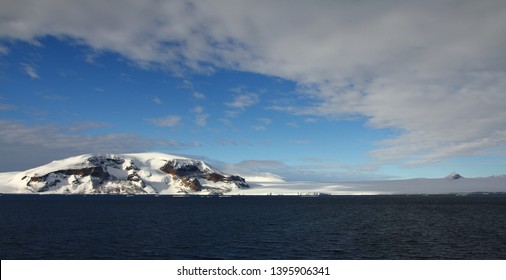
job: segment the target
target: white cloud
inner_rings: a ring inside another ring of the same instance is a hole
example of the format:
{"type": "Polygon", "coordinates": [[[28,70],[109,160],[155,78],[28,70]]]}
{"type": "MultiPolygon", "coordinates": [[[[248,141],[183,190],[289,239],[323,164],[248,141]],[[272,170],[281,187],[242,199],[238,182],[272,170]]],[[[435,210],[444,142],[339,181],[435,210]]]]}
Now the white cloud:
{"type": "Polygon", "coordinates": [[[0,104],[0,111],[8,111],[16,109],[17,107],[13,105],[5,104],[0,104]]]}
{"type": "Polygon", "coordinates": [[[298,123],[296,122],[290,122],[286,123],[286,125],[294,128],[298,128],[300,127],[298,123]]]}
{"type": "Polygon", "coordinates": [[[206,126],[207,124],[207,120],[209,116],[209,114],[200,114],[195,117],[195,123],[199,126],[206,126]]]}
{"type": "Polygon", "coordinates": [[[196,106],[189,111],[196,114],[200,114],[204,112],[204,108],[201,106],[196,106]]]}
{"type": "Polygon", "coordinates": [[[45,99],[55,101],[66,101],[70,99],[70,97],[69,96],[54,94],[39,94],[45,99]]]}
{"type": "Polygon", "coordinates": [[[11,105],[4,104],[0,104],[0,111],[7,111],[15,109],[17,107],[15,107],[11,105]]]}
{"type": "Polygon", "coordinates": [[[218,144],[228,146],[236,146],[238,145],[237,142],[231,139],[221,139],[217,141],[218,144]]]}
{"type": "Polygon", "coordinates": [[[259,102],[260,99],[258,95],[253,93],[249,93],[245,94],[236,95],[232,101],[225,104],[226,105],[230,107],[237,108],[243,110],[259,102]]]}
{"type": "Polygon", "coordinates": [[[202,94],[204,93],[199,92],[195,92],[192,94],[194,98],[199,99],[206,99],[206,95],[202,94]]]}
{"type": "Polygon", "coordinates": [[[231,111],[227,110],[226,112],[225,110],[225,114],[226,118],[233,118],[237,117],[240,113],[240,111],[231,111]]]}
{"type": "Polygon", "coordinates": [[[0,55],[7,55],[9,53],[9,49],[6,47],[0,44],[0,55]]]}
{"type": "Polygon", "coordinates": [[[9,104],[7,104],[3,103],[4,98],[0,96],[0,111],[8,111],[17,109],[17,106],[9,104]]]}
{"type": "Polygon", "coordinates": [[[231,120],[229,119],[223,118],[218,120],[221,122],[222,122],[222,124],[226,127],[233,127],[233,124],[231,120]]]}
{"type": "Polygon", "coordinates": [[[21,66],[24,72],[33,79],[38,79],[40,78],[38,73],[37,72],[34,67],[28,64],[23,63],[21,66]]]}
{"type": "Polygon", "coordinates": [[[263,131],[267,130],[267,126],[263,125],[255,125],[257,126],[253,126],[253,129],[257,131],[263,131]]]}
{"type": "Polygon", "coordinates": [[[89,129],[92,129],[103,128],[111,126],[111,124],[106,122],[79,122],[81,123],[76,123],[72,125],[67,129],[72,132],[91,130],[89,129]]]}
{"type": "MultiPolygon", "coordinates": [[[[71,2],[51,0],[13,1],[3,2],[0,11],[0,36],[31,41],[43,35],[66,35],[97,50],[115,51],[143,67],[159,67],[175,71],[213,71],[208,67],[221,67],[264,74],[291,80],[306,90],[311,106],[276,107],[294,114],[345,119],[351,116],[365,116],[370,127],[395,129],[399,133],[383,141],[369,154],[379,161],[413,164],[429,163],[451,157],[479,154],[484,150],[505,145],[506,71],[506,37],[502,35],[506,29],[506,3],[501,0],[467,1],[463,0],[437,1],[332,1],[320,2],[296,1],[175,1],[171,2],[105,1],[85,1],[71,2]]],[[[228,106],[243,110],[259,101],[256,95],[238,95],[228,106]]]]}
{"type": "Polygon", "coordinates": [[[272,122],[272,120],[268,118],[259,118],[256,120],[260,123],[257,125],[253,126],[253,130],[254,129],[257,131],[263,131],[267,130],[267,128],[272,122]]]}
{"type": "Polygon", "coordinates": [[[207,125],[207,120],[209,116],[210,115],[205,113],[204,114],[205,110],[202,106],[196,106],[190,110],[190,112],[196,114],[195,118],[195,122],[197,125],[202,127],[207,125]]]}
{"type": "Polygon", "coordinates": [[[290,142],[298,145],[307,145],[311,143],[309,140],[303,139],[296,139],[298,140],[293,140],[290,142]]]}
{"type": "Polygon", "coordinates": [[[268,118],[259,118],[256,120],[265,125],[268,125],[272,123],[272,119],[268,118]]]}
{"type": "Polygon", "coordinates": [[[194,89],[194,86],[192,82],[188,80],[187,81],[186,79],[182,81],[181,87],[183,88],[190,89],[194,89]]]}
{"type": "Polygon", "coordinates": [[[161,102],[160,98],[156,97],[152,100],[155,104],[161,105],[159,104],[162,104],[162,100],[161,102]]]}
{"type": "Polygon", "coordinates": [[[179,116],[167,116],[165,117],[152,119],[148,120],[153,124],[157,126],[164,127],[172,127],[177,126],[180,122],[182,118],[179,116]]]}
{"type": "Polygon", "coordinates": [[[171,140],[149,140],[133,134],[118,133],[100,134],[92,136],[79,135],[75,131],[85,129],[96,128],[107,124],[88,122],[75,125],[80,129],[70,129],[53,125],[27,125],[19,122],[5,121],[0,121],[0,162],[0,172],[7,171],[16,171],[31,168],[48,162],[66,157],[87,153],[121,153],[142,152],[148,150],[157,148],[172,149],[179,149],[196,146],[199,143],[183,143],[171,140]]]}

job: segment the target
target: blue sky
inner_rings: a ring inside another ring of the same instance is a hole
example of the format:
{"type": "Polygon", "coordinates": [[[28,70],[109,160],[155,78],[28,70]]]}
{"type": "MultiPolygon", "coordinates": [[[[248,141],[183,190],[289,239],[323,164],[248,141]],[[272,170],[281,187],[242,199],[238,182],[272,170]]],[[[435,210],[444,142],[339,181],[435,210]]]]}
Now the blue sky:
{"type": "Polygon", "coordinates": [[[108,152],[112,153],[158,151],[201,158],[229,172],[245,175],[277,174],[291,180],[314,180],[325,181],[427,177],[442,177],[455,170],[469,177],[506,174],[506,58],[503,53],[506,46],[506,5],[500,1],[457,1],[395,4],[391,1],[331,1],[303,2],[219,1],[208,3],[185,1],[148,1],[141,6],[135,1],[110,1],[64,2],[46,0],[42,1],[5,1],[0,7],[0,172],[30,168],[59,158],[90,152],[108,152]]]}

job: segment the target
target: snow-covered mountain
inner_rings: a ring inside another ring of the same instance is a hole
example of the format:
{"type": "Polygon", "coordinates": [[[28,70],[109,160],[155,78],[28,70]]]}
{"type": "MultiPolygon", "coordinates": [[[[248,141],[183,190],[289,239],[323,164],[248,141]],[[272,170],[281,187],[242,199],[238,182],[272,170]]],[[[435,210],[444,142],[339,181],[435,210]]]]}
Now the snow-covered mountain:
{"type": "Polygon", "coordinates": [[[453,172],[444,178],[452,180],[460,179],[465,178],[459,174],[455,172],[453,172]]]}
{"type": "Polygon", "coordinates": [[[11,177],[7,182],[10,192],[18,192],[72,194],[179,194],[220,194],[249,187],[242,177],[223,173],[213,168],[202,161],[161,153],[140,153],[138,154],[88,154],[55,161],[43,166],[15,174],[10,173],[11,177]]]}

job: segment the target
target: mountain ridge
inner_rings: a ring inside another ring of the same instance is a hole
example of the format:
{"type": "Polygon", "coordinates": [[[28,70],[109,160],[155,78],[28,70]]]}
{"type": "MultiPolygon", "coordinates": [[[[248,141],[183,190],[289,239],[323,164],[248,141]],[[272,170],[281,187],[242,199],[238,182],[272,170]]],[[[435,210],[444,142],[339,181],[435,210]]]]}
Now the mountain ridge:
{"type": "Polygon", "coordinates": [[[445,177],[445,179],[454,180],[463,179],[464,177],[458,173],[457,172],[453,172],[451,173],[445,177]]]}

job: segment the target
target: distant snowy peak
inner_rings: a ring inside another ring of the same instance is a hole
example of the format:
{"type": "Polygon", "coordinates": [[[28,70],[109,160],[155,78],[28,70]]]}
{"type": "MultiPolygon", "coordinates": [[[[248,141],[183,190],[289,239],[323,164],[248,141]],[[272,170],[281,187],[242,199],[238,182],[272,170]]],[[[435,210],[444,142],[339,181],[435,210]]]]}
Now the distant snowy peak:
{"type": "Polygon", "coordinates": [[[12,183],[20,188],[24,188],[35,193],[79,193],[86,194],[91,193],[162,194],[192,193],[213,194],[225,193],[240,188],[248,188],[244,178],[223,173],[213,168],[202,161],[160,153],[142,153],[138,154],[88,154],[55,161],[46,165],[22,172],[15,176],[12,183]]]}
{"type": "Polygon", "coordinates": [[[448,179],[453,180],[464,178],[464,177],[459,174],[455,172],[453,172],[444,178],[448,179]]]}

